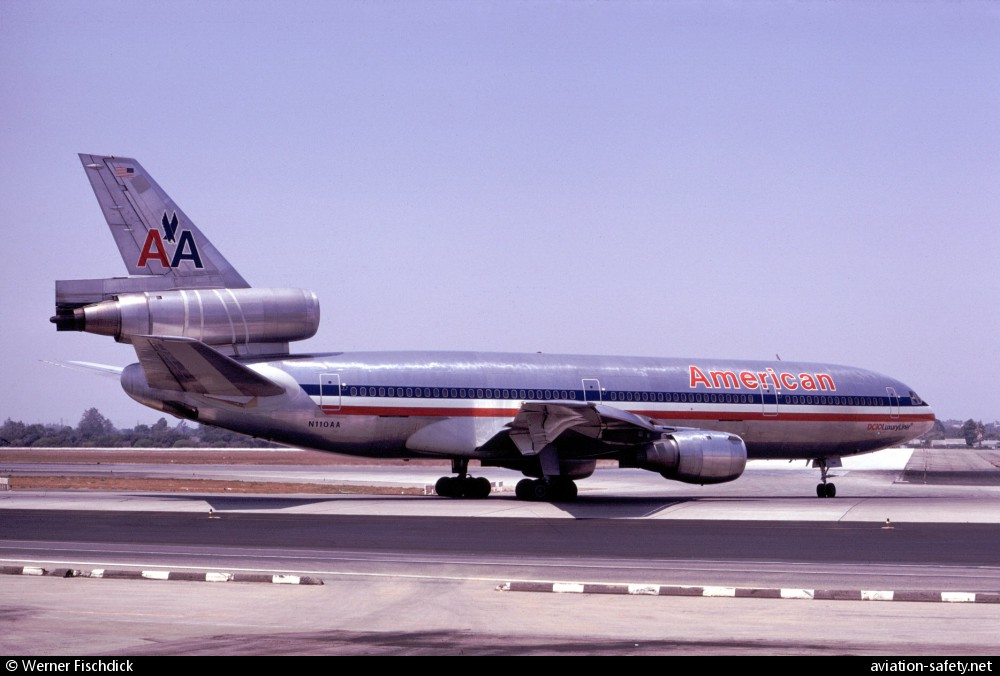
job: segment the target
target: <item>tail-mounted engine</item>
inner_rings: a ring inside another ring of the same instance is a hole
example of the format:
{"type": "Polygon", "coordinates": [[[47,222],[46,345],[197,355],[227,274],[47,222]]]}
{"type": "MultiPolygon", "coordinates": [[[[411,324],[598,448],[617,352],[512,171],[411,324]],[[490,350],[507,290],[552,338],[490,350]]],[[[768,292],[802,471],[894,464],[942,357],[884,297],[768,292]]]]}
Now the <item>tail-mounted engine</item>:
{"type": "Polygon", "coordinates": [[[726,433],[706,430],[674,430],[647,445],[637,453],[636,466],[658,472],[665,478],[695,484],[708,484],[728,482],[737,479],[745,469],[747,454],[744,442],[740,437],[726,433]]]}
{"type": "Polygon", "coordinates": [[[116,294],[105,300],[83,304],[61,303],[57,287],[57,314],[51,319],[59,331],[80,331],[114,337],[117,342],[131,343],[133,336],[175,336],[192,338],[235,354],[287,351],[287,342],[311,338],[318,329],[320,317],[319,302],[314,293],[300,289],[236,288],[169,290],[116,294]]]}

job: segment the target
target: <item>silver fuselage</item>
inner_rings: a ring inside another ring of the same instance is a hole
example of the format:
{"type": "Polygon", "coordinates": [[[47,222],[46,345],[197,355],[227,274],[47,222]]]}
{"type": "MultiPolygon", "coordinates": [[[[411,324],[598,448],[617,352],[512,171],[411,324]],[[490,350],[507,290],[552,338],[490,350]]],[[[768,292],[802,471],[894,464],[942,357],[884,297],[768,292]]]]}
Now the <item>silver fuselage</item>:
{"type": "Polygon", "coordinates": [[[285,387],[285,395],[231,404],[212,397],[148,389],[136,364],[123,375],[125,391],[141,402],[160,409],[163,401],[178,401],[198,411],[198,420],[288,444],[351,455],[390,457],[443,456],[475,458],[484,455],[481,446],[505,427],[526,402],[590,401],[632,412],[663,425],[711,429],[738,435],[745,441],[749,458],[822,458],[869,452],[906,442],[931,429],[935,414],[907,385],[893,378],[858,368],[818,363],[461,352],[364,352],[303,355],[248,362],[251,368],[285,387]],[[460,421],[431,447],[408,442],[422,427],[448,419],[460,421]]]}

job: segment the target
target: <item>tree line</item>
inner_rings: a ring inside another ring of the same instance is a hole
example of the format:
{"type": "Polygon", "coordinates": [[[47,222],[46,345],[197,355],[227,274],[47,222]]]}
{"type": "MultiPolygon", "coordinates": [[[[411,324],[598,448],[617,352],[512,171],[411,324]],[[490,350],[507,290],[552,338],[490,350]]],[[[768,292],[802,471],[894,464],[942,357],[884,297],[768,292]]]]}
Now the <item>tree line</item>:
{"type": "Polygon", "coordinates": [[[153,425],[139,424],[132,428],[118,428],[95,408],[90,408],[84,412],[76,426],[33,423],[29,424],[7,418],[0,428],[0,446],[31,447],[47,447],[184,448],[275,448],[279,445],[238,433],[206,425],[190,425],[184,421],[172,426],[162,417],[153,425]]]}
{"type": "MultiPolygon", "coordinates": [[[[8,418],[0,428],[0,446],[33,447],[107,447],[166,448],[178,447],[191,448],[275,448],[279,445],[242,434],[206,425],[190,425],[184,420],[172,426],[162,417],[152,425],[140,424],[130,429],[118,429],[94,407],[84,412],[77,426],[32,423],[28,424],[8,418]]],[[[923,438],[928,444],[931,439],[964,438],[968,446],[977,446],[986,441],[1000,438],[1000,428],[997,424],[967,419],[964,423],[956,420],[936,421],[935,428],[923,438]]]]}

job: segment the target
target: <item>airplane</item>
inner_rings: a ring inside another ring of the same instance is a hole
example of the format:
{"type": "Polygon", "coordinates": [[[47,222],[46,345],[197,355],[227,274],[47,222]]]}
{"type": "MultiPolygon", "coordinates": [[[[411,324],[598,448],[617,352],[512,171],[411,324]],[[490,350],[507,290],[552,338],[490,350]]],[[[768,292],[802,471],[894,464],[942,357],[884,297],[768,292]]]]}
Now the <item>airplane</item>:
{"type": "Polygon", "coordinates": [[[590,477],[600,460],[659,473],[666,479],[701,485],[734,481],[752,459],[805,459],[822,472],[816,496],[831,499],[837,492],[827,473],[844,458],[901,444],[930,431],[936,418],[928,404],[900,380],[856,367],[807,362],[426,351],[292,353],[288,344],[315,336],[321,316],[316,294],[299,288],[252,288],[134,158],[80,154],[81,161],[130,276],[56,282],[56,329],[105,335],[132,346],[139,362],[120,369],[120,383],[129,397],[157,411],[296,447],[356,456],[449,459],[453,476],[440,477],[435,486],[437,495],[454,498],[486,498],[492,490],[489,480],[469,474],[470,462],[522,472],[514,494],[523,500],[568,501],[577,497],[576,481],[590,477]]]}

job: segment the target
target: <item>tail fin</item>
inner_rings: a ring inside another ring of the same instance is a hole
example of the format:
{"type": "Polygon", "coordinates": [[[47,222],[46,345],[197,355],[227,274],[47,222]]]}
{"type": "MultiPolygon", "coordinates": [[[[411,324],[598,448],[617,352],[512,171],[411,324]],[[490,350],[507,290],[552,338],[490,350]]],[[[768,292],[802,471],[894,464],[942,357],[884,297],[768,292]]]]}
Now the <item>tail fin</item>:
{"type": "Polygon", "coordinates": [[[79,331],[114,337],[118,342],[134,343],[144,368],[155,381],[166,383],[192,383],[206,392],[246,391],[256,397],[279,386],[259,380],[256,375],[239,372],[221,354],[288,354],[288,342],[314,336],[319,324],[319,304],[314,293],[299,289],[253,289],[134,159],[81,154],[80,158],[123,259],[131,275],[127,277],[56,281],[56,314],[49,319],[59,331],[79,331]]]}
{"type": "Polygon", "coordinates": [[[130,275],[162,278],[145,286],[159,290],[201,288],[246,288],[250,286],[135,159],[128,158],[79,154],[87,175],[130,275]]]}

